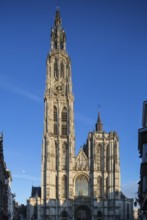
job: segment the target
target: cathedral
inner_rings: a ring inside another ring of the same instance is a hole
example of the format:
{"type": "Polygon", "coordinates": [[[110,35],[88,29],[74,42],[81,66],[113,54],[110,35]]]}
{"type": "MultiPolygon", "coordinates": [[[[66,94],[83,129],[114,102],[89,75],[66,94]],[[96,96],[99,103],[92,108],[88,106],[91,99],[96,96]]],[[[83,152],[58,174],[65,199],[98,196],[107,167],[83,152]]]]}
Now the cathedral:
{"type": "Polygon", "coordinates": [[[50,51],[47,57],[46,66],[46,84],[44,100],[44,128],[42,145],[41,176],[41,187],[32,187],[32,194],[27,203],[27,219],[50,220],[133,220],[133,199],[129,199],[121,192],[120,177],[119,139],[118,135],[114,130],[107,133],[103,130],[103,126],[99,112],[94,131],[90,132],[84,145],[80,150],[76,156],[75,151],[75,141],[74,118],[74,99],[72,91],[72,87],[71,64],[69,56],[66,50],[66,34],[63,28],[59,10],[57,10],[55,16],[54,25],[51,31],[51,44],[50,51]]]}

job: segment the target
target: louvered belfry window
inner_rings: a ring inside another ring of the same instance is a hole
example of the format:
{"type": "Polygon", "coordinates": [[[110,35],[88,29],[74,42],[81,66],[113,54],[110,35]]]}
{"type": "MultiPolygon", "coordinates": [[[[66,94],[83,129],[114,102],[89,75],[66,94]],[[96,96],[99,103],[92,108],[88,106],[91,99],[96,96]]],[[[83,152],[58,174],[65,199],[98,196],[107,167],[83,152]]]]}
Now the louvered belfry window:
{"type": "Polygon", "coordinates": [[[61,119],[62,121],[62,132],[61,132],[63,136],[67,135],[67,109],[64,107],[62,111],[61,119]]]}
{"type": "Polygon", "coordinates": [[[58,107],[54,106],[54,135],[57,135],[57,108],[58,107]]]}

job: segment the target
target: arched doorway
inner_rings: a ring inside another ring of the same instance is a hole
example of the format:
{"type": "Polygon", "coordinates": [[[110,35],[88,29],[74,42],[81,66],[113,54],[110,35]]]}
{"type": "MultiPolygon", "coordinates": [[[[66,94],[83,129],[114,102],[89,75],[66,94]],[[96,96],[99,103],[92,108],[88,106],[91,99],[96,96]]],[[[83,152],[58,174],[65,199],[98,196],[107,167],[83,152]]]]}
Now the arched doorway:
{"type": "Polygon", "coordinates": [[[91,218],[91,213],[90,209],[86,206],[79,206],[75,211],[75,215],[74,220],[90,220],[91,218]]]}
{"type": "Polygon", "coordinates": [[[61,215],[61,220],[67,220],[67,212],[64,210],[61,215]]]}
{"type": "Polygon", "coordinates": [[[97,220],[102,220],[102,213],[103,212],[99,211],[97,213],[97,220]]]}

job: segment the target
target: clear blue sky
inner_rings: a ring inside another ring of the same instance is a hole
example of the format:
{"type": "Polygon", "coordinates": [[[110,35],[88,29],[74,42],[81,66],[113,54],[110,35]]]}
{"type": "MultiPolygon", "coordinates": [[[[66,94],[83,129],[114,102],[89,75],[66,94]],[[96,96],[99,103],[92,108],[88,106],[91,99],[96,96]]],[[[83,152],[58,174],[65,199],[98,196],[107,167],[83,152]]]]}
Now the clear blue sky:
{"type": "Polygon", "coordinates": [[[119,136],[120,140],[121,181],[123,190],[127,196],[135,197],[137,190],[137,182],[139,179],[140,161],[137,148],[138,136],[138,130],[141,126],[142,112],[142,102],[147,99],[147,1],[139,0],[60,0],[0,0],[0,115],[0,131],[4,131],[4,154],[8,169],[11,170],[13,179],[12,186],[12,190],[16,195],[16,200],[20,203],[24,203],[31,193],[31,185],[37,186],[40,185],[41,164],[41,151],[43,128],[44,107],[43,100],[45,88],[46,62],[46,58],[50,48],[50,31],[54,21],[56,7],[59,5],[63,24],[67,37],[67,50],[71,58],[72,66],[73,91],[75,99],[75,121],[76,143],[76,152],[78,152],[79,147],[85,143],[89,131],[94,129],[97,118],[98,110],[100,110],[104,129],[107,132],[116,130],[119,136]]]}

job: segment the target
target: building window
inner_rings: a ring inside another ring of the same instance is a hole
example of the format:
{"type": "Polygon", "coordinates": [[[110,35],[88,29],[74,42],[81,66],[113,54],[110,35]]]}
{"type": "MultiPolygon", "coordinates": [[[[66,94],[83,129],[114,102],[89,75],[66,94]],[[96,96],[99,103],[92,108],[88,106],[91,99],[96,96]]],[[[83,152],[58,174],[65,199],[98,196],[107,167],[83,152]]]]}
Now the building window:
{"type": "Polygon", "coordinates": [[[75,185],[75,192],[76,196],[88,196],[89,195],[88,188],[88,180],[86,176],[84,175],[80,175],[76,178],[75,185]]]}
{"type": "Polygon", "coordinates": [[[58,166],[58,145],[56,141],[55,144],[56,157],[55,164],[56,162],[56,169],[57,171],[59,167],[58,166]]]}
{"type": "Polygon", "coordinates": [[[65,136],[67,135],[67,125],[66,124],[62,124],[62,135],[65,136]]]}
{"type": "Polygon", "coordinates": [[[58,64],[57,60],[55,60],[54,67],[54,78],[57,79],[58,79],[58,64]]]}
{"type": "Polygon", "coordinates": [[[62,111],[61,117],[62,125],[61,127],[62,131],[61,132],[63,136],[67,135],[67,109],[64,107],[62,111]]]}
{"type": "Polygon", "coordinates": [[[127,219],[129,219],[129,204],[127,204],[127,219]]]}
{"type": "Polygon", "coordinates": [[[64,78],[64,64],[62,62],[60,65],[60,77],[63,78],[64,78]]]}
{"type": "Polygon", "coordinates": [[[67,122],[67,109],[64,107],[62,111],[62,122],[67,122]]]}
{"type": "Polygon", "coordinates": [[[63,198],[67,198],[67,178],[65,174],[62,178],[62,196],[63,198]]]}
{"type": "Polygon", "coordinates": [[[109,188],[108,183],[108,176],[106,179],[106,198],[108,198],[108,192],[109,188]]]}
{"type": "Polygon", "coordinates": [[[65,142],[62,147],[62,169],[65,170],[67,169],[67,145],[65,142]]]}
{"type": "Polygon", "coordinates": [[[54,135],[57,135],[57,108],[58,107],[54,106],[54,135]]]}
{"type": "Polygon", "coordinates": [[[58,107],[54,106],[54,122],[57,122],[57,108],[58,107]]]}
{"type": "Polygon", "coordinates": [[[101,163],[102,157],[101,153],[102,155],[101,145],[99,144],[96,149],[96,156],[97,170],[100,171],[101,169],[101,163]]]}
{"type": "Polygon", "coordinates": [[[102,177],[100,176],[98,176],[98,180],[97,184],[98,188],[98,197],[101,198],[102,196],[102,177]]]}
{"type": "Polygon", "coordinates": [[[77,213],[77,219],[80,220],[86,220],[87,218],[87,210],[83,209],[79,209],[77,213]]]}
{"type": "Polygon", "coordinates": [[[108,173],[109,169],[109,145],[108,143],[106,150],[106,170],[108,173]]]}

